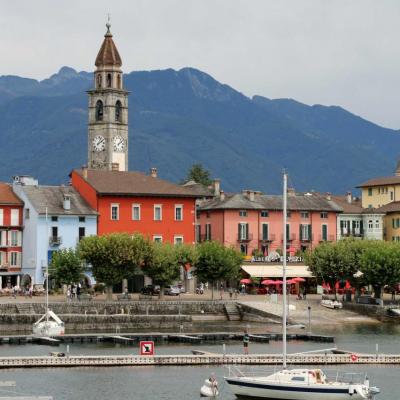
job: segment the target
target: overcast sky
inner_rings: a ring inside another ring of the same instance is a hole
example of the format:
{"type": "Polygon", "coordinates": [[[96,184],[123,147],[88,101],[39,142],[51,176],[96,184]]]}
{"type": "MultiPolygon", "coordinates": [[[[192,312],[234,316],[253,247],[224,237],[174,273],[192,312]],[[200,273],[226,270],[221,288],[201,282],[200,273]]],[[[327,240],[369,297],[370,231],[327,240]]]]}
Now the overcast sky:
{"type": "Polygon", "coordinates": [[[400,130],[400,0],[106,0],[0,0],[0,75],[10,74],[43,79],[58,71],[61,66],[67,65],[79,70],[91,71],[104,33],[107,12],[111,14],[112,31],[123,61],[124,71],[190,67],[198,68],[249,96],[257,94],[272,98],[289,97],[308,104],[338,105],[381,125],[400,130]]]}

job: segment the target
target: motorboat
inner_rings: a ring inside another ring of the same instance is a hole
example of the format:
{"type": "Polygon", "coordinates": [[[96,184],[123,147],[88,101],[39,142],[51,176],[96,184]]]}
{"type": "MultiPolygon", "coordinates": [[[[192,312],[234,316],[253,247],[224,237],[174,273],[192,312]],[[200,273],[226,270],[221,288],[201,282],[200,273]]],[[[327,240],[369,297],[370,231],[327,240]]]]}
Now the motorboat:
{"type": "Polygon", "coordinates": [[[57,336],[61,336],[65,334],[65,326],[62,320],[51,310],[47,309],[47,311],[38,321],[34,323],[33,328],[33,334],[36,336],[43,336],[48,337],[57,336]]]}
{"type": "Polygon", "coordinates": [[[343,307],[343,306],[342,302],[336,300],[324,299],[325,300],[321,300],[321,305],[324,307],[332,309],[342,309],[343,307]]]}
{"type": "Polygon", "coordinates": [[[363,380],[344,379],[342,374],[337,374],[335,379],[329,380],[321,369],[311,369],[307,368],[295,369],[287,369],[287,281],[286,277],[287,249],[286,225],[287,221],[287,176],[284,172],[283,177],[283,245],[283,266],[282,273],[283,277],[282,338],[282,347],[283,365],[280,371],[269,374],[247,374],[237,368],[229,368],[229,375],[224,378],[231,390],[238,399],[300,400],[355,400],[372,399],[380,390],[375,387],[370,387],[368,377],[363,380]],[[236,371],[232,376],[231,370],[236,371]]]}

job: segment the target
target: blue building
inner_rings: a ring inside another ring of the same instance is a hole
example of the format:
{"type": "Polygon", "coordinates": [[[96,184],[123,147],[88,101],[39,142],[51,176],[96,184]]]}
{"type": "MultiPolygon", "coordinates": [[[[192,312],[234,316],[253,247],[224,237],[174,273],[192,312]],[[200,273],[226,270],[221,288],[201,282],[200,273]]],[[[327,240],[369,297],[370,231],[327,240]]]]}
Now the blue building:
{"type": "Polygon", "coordinates": [[[44,270],[51,260],[53,252],[64,248],[74,248],[84,236],[97,235],[97,212],[91,208],[72,186],[39,186],[37,180],[26,176],[15,176],[13,184],[13,190],[25,204],[24,208],[23,223],[24,227],[22,257],[22,272],[25,277],[24,281],[30,280],[32,284],[42,284],[44,280],[44,270]]]}

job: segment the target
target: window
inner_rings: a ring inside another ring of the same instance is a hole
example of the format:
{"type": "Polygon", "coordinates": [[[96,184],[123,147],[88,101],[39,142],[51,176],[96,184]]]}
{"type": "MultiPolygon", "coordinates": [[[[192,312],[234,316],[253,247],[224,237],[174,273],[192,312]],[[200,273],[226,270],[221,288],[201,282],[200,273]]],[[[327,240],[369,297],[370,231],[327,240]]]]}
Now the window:
{"type": "Polygon", "coordinates": [[[181,205],[175,205],[175,220],[178,221],[182,221],[183,219],[183,206],[181,205]]]}
{"type": "Polygon", "coordinates": [[[327,241],[328,239],[328,226],[325,224],[323,224],[322,227],[322,239],[323,241],[327,241]]]}
{"type": "Polygon", "coordinates": [[[286,239],[289,240],[290,238],[290,224],[286,224],[286,239]]]}
{"type": "Polygon", "coordinates": [[[102,121],[103,119],[103,102],[100,100],[99,99],[96,103],[95,112],[95,117],[96,121],[102,121]]]}
{"type": "Polygon", "coordinates": [[[323,219],[327,219],[328,217],[328,213],[326,212],[321,212],[320,214],[320,218],[323,219]]]}
{"type": "Polygon", "coordinates": [[[238,226],[238,240],[248,240],[249,234],[249,225],[246,223],[239,223],[238,226]]]}
{"type": "Polygon", "coordinates": [[[79,217],[79,222],[85,222],[85,217],[84,216],[82,217],[83,216],[79,217]]]}
{"type": "Polygon", "coordinates": [[[19,224],[19,209],[11,209],[11,226],[18,226],[19,224]]]}
{"type": "Polygon", "coordinates": [[[111,204],[111,220],[119,220],[119,204],[111,204]]]}
{"type": "Polygon", "coordinates": [[[17,252],[10,252],[10,266],[19,266],[19,253],[17,252]]]}
{"type": "Polygon", "coordinates": [[[154,205],[154,220],[157,221],[161,221],[162,219],[162,205],[154,205]]]}
{"type": "Polygon", "coordinates": [[[156,242],[161,243],[162,241],[162,236],[160,235],[153,235],[153,241],[156,242]]]}
{"type": "Polygon", "coordinates": [[[287,211],[287,218],[290,218],[291,216],[291,212],[289,211],[287,211]]]}
{"type": "Polygon", "coordinates": [[[174,244],[177,245],[183,244],[183,236],[179,235],[175,235],[177,236],[174,236],[174,244]]]}
{"type": "Polygon", "coordinates": [[[52,234],[52,238],[57,238],[58,236],[58,227],[54,226],[51,229],[52,234]]]}
{"type": "Polygon", "coordinates": [[[97,77],[97,87],[100,88],[102,87],[102,78],[101,74],[98,74],[97,77]]]}
{"type": "Polygon", "coordinates": [[[206,229],[205,236],[205,240],[211,240],[211,224],[209,223],[205,225],[206,229]]]}
{"type": "Polygon", "coordinates": [[[4,225],[4,210],[2,209],[0,209],[0,225],[4,225]]]}
{"type": "Polygon", "coordinates": [[[107,76],[107,87],[111,87],[112,85],[112,77],[111,73],[108,73],[107,76]]]}
{"type": "Polygon", "coordinates": [[[394,193],[392,190],[390,193],[390,200],[393,201],[394,199],[394,193]]]}
{"type": "Polygon", "coordinates": [[[375,223],[375,228],[378,229],[380,228],[380,224],[379,220],[376,220],[375,223]]]}
{"type": "Polygon", "coordinates": [[[373,228],[373,222],[374,221],[370,220],[368,222],[368,229],[372,230],[373,228]]]}
{"type": "Polygon", "coordinates": [[[247,217],[247,215],[248,215],[246,210],[240,210],[239,212],[239,216],[242,217],[247,217]]]}
{"type": "Polygon", "coordinates": [[[85,237],[85,227],[79,227],[78,234],[79,241],[83,238],[85,237]]]}
{"type": "Polygon", "coordinates": [[[119,100],[116,102],[115,109],[115,119],[117,122],[121,122],[121,115],[122,106],[120,101],[119,100]]]}
{"type": "Polygon", "coordinates": [[[311,224],[300,224],[300,240],[307,241],[311,240],[311,224]]]}
{"type": "Polygon", "coordinates": [[[117,76],[117,86],[120,90],[122,87],[121,80],[121,76],[119,73],[117,76]]]}
{"type": "Polygon", "coordinates": [[[368,188],[368,196],[372,196],[372,188],[368,188]]]}
{"type": "Polygon", "coordinates": [[[240,251],[243,255],[247,255],[248,251],[248,247],[247,244],[242,244],[244,243],[240,244],[240,251]]]}
{"type": "Polygon", "coordinates": [[[261,213],[261,217],[268,217],[269,216],[269,212],[266,210],[262,210],[261,213]]]}
{"type": "Polygon", "coordinates": [[[10,231],[11,235],[10,246],[12,246],[14,247],[19,245],[19,232],[17,231],[10,231]]]}
{"type": "Polygon", "coordinates": [[[269,232],[268,233],[269,228],[268,224],[262,224],[262,240],[268,240],[269,232]]]}
{"type": "Polygon", "coordinates": [[[0,243],[2,247],[8,246],[7,245],[7,241],[8,243],[7,236],[7,232],[6,230],[2,230],[1,232],[0,230],[0,243]]]}
{"type": "Polygon", "coordinates": [[[310,218],[309,217],[309,212],[301,212],[301,218],[306,219],[310,218]]]}
{"type": "Polygon", "coordinates": [[[31,209],[27,208],[25,210],[25,219],[29,219],[30,217],[30,210],[31,209]]]}
{"type": "Polygon", "coordinates": [[[57,222],[58,221],[58,217],[56,216],[52,216],[51,219],[52,222],[57,222]]]}
{"type": "Polygon", "coordinates": [[[141,208],[140,204],[133,204],[132,207],[132,220],[139,221],[141,218],[141,208]]]}
{"type": "Polygon", "coordinates": [[[196,238],[196,242],[199,243],[201,242],[201,225],[196,225],[195,230],[196,238]]]}

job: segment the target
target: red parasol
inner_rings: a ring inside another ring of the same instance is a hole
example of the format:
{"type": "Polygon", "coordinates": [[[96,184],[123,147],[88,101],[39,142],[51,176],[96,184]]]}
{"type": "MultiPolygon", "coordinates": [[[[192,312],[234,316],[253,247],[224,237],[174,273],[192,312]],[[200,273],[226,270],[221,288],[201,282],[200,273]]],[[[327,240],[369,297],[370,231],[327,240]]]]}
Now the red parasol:
{"type": "Polygon", "coordinates": [[[347,280],[346,279],[345,285],[345,289],[351,289],[351,285],[349,281],[347,280]]]}
{"type": "Polygon", "coordinates": [[[335,284],[335,288],[337,291],[340,287],[340,284],[338,280],[335,284]]]}
{"type": "Polygon", "coordinates": [[[247,278],[243,278],[245,279],[241,279],[240,282],[240,283],[245,284],[250,284],[252,283],[251,279],[247,278]]]}
{"type": "Polygon", "coordinates": [[[271,285],[275,283],[275,281],[273,280],[268,279],[264,280],[260,283],[263,285],[271,285]]]}
{"type": "Polygon", "coordinates": [[[296,278],[291,279],[297,283],[301,282],[305,282],[306,280],[304,278],[300,277],[296,277],[296,278]]]}
{"type": "Polygon", "coordinates": [[[298,282],[294,279],[289,279],[288,281],[287,279],[287,284],[294,284],[298,282]]]}
{"type": "Polygon", "coordinates": [[[284,284],[282,283],[284,282],[280,280],[276,280],[276,282],[275,280],[273,284],[278,285],[284,284]]]}

